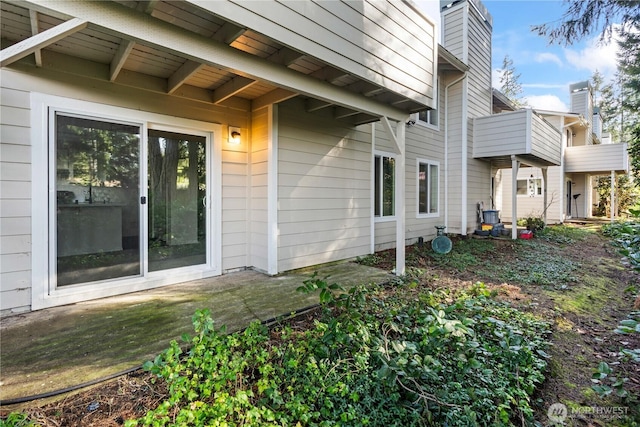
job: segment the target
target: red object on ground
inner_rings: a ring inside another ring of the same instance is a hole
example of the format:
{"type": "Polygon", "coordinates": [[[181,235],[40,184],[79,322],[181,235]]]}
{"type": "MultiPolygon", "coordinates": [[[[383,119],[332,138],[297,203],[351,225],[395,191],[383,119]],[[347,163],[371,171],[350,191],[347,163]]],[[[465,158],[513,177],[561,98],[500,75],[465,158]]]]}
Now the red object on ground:
{"type": "Polygon", "coordinates": [[[528,230],[524,231],[521,231],[519,234],[519,238],[527,240],[533,238],[533,232],[528,230]]]}

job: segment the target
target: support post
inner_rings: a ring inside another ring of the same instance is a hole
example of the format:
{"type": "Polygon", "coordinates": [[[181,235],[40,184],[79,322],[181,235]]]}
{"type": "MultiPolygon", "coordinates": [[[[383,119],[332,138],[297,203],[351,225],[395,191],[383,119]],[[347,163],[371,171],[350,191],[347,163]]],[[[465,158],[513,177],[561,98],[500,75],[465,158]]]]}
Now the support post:
{"type": "Polygon", "coordinates": [[[515,156],[511,156],[512,166],[512,239],[517,239],[517,180],[520,164],[520,163],[515,156]]]}
{"type": "Polygon", "coordinates": [[[405,121],[401,121],[397,122],[395,133],[388,118],[383,116],[381,119],[381,123],[395,146],[396,156],[394,180],[395,193],[394,197],[395,203],[396,231],[396,263],[395,274],[401,277],[405,272],[405,162],[405,121]]]}
{"type": "Polygon", "coordinates": [[[547,184],[548,168],[546,167],[542,167],[544,168],[541,168],[543,180],[542,184],[543,186],[543,219],[545,226],[547,223],[548,200],[548,194],[547,190],[548,186],[547,184]]]}
{"type": "Polygon", "coordinates": [[[615,220],[615,212],[616,208],[615,199],[615,172],[613,169],[611,172],[611,184],[610,197],[611,201],[610,206],[611,210],[610,217],[610,221],[613,223],[615,220]]]}

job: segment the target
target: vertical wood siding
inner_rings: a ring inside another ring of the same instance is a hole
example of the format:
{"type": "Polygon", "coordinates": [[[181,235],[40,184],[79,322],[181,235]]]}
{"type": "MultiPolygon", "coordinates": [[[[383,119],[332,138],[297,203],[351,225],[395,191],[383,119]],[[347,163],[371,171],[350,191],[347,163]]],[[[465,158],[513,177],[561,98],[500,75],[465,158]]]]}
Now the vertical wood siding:
{"type": "Polygon", "coordinates": [[[370,252],[370,215],[371,137],[368,124],[355,129],[345,126],[330,117],[322,118],[318,115],[305,114],[302,101],[292,100],[279,105],[278,176],[278,271],[284,271],[364,255],[370,252]]]}

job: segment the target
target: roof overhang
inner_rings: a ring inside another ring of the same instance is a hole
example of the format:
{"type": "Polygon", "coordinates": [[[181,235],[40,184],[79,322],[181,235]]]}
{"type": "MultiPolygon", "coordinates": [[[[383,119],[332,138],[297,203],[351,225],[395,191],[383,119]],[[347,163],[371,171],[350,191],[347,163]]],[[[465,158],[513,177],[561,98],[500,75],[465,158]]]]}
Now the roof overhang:
{"type": "MultiPolygon", "coordinates": [[[[382,83],[376,83],[336,68],[303,52],[296,51],[267,38],[253,30],[211,15],[206,19],[222,21],[212,37],[174,23],[164,10],[157,13],[157,8],[172,8],[170,2],[159,1],[121,2],[104,1],[94,2],[32,0],[28,1],[3,1],[3,5],[9,5],[22,21],[31,22],[31,34],[10,33],[3,23],[3,49],[1,53],[2,67],[9,66],[34,53],[37,67],[45,67],[54,62],[56,70],[114,82],[224,106],[230,103],[236,107],[245,103],[250,111],[297,96],[305,97],[313,108],[333,108],[338,118],[357,124],[371,122],[386,117],[394,121],[405,121],[410,113],[425,109],[431,106],[391,90],[382,83]],[[127,65],[134,50],[139,53],[164,59],[167,69],[156,75],[144,69],[144,61],[138,69],[127,65]],[[109,57],[101,62],[88,56],[82,58],[73,48],[73,36],[87,42],[86,51],[96,50],[96,56],[109,57]],[[261,43],[275,51],[268,56],[257,54],[250,49],[250,42],[261,43]],[[43,54],[57,59],[53,61],[42,61],[43,54]],[[204,81],[209,76],[222,76],[216,80],[204,81]],[[146,78],[154,84],[137,84],[146,78]],[[83,60],[91,67],[77,67],[83,60]],[[158,85],[159,79],[164,79],[166,83],[158,85]],[[73,67],[64,64],[73,62],[73,67]]],[[[457,70],[469,68],[444,52],[445,62],[457,70]]],[[[183,2],[184,7],[195,7],[189,2],[183,2]]]]}
{"type": "Polygon", "coordinates": [[[498,108],[503,111],[513,111],[517,110],[517,108],[512,101],[507,98],[503,93],[492,87],[492,98],[493,106],[498,108]]]}
{"type": "Polygon", "coordinates": [[[444,71],[464,73],[471,68],[461,60],[454,55],[441,45],[438,45],[438,67],[439,71],[444,71]]]}

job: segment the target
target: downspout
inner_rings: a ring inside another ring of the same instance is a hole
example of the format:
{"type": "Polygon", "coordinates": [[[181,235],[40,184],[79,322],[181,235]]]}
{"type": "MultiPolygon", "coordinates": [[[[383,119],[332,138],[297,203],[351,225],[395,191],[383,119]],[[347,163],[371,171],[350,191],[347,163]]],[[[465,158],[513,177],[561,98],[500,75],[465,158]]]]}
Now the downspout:
{"type": "Polygon", "coordinates": [[[468,82],[465,78],[463,82],[462,103],[461,155],[461,207],[461,235],[466,236],[467,232],[467,208],[468,202],[467,198],[468,188],[468,181],[467,183],[468,174],[468,98],[467,94],[468,90],[468,82]]]}
{"type": "Polygon", "coordinates": [[[448,192],[448,178],[449,174],[448,153],[448,138],[449,119],[448,110],[449,104],[448,100],[449,94],[449,89],[454,85],[458,83],[467,77],[467,72],[465,71],[462,76],[445,86],[445,107],[444,116],[445,120],[444,133],[444,179],[444,201],[445,199],[444,208],[444,223],[445,227],[448,227],[448,207],[449,203],[448,192]]]}

